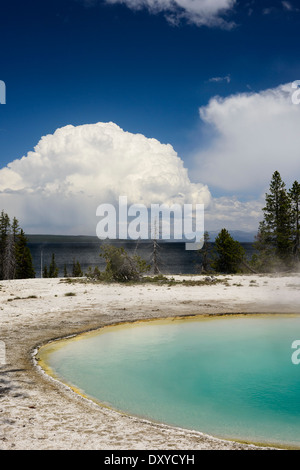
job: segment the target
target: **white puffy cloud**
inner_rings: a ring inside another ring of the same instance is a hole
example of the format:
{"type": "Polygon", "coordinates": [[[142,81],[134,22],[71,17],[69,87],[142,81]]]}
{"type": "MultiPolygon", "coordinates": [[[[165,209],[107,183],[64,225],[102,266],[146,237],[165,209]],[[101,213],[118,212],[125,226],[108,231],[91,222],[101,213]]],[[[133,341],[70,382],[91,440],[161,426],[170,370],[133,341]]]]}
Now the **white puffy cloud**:
{"type": "Polygon", "coordinates": [[[231,27],[233,23],[226,21],[223,16],[231,10],[232,10],[237,0],[104,0],[109,4],[121,3],[132,9],[137,10],[144,8],[147,8],[150,12],[155,14],[163,12],[170,22],[176,23],[182,19],[184,19],[191,23],[201,26],[203,25],[212,26],[231,27]]]}
{"type": "Polygon", "coordinates": [[[12,216],[16,216],[20,221],[23,228],[29,233],[56,233],[95,234],[97,221],[96,212],[98,205],[105,203],[117,204],[120,196],[127,196],[129,204],[144,204],[148,206],[153,203],[164,203],[170,205],[174,203],[189,204],[203,203],[208,206],[211,200],[210,193],[206,185],[191,183],[187,170],[171,145],[162,144],[155,139],[150,139],[140,134],[134,134],[124,131],[114,123],[95,123],[75,127],[70,125],[56,130],[55,134],[42,137],[34,150],[23,157],[12,162],[6,167],[0,170],[0,207],[12,216]]]}
{"type": "Polygon", "coordinates": [[[227,193],[259,196],[268,188],[271,177],[274,171],[278,170],[286,183],[291,184],[295,179],[299,180],[300,170],[299,145],[300,111],[300,105],[293,104],[292,94],[300,94],[299,90],[293,89],[291,84],[286,84],[257,93],[245,93],[233,95],[226,98],[215,97],[211,99],[207,106],[200,108],[200,116],[204,124],[214,131],[214,136],[209,146],[205,150],[200,149],[194,153],[194,174],[196,179],[200,177],[213,190],[217,189],[227,193]]]}
{"type": "Polygon", "coordinates": [[[277,169],[288,186],[299,179],[300,170],[299,147],[300,107],[300,88],[292,88],[291,83],[257,93],[245,93],[233,95],[226,98],[214,97],[200,111],[202,122],[215,132],[210,145],[195,152],[194,167],[191,172],[194,183],[190,180],[187,169],[171,145],[165,145],[154,139],[124,131],[114,123],[99,123],[74,127],[70,125],[42,138],[33,151],[0,170],[0,208],[19,219],[27,233],[58,233],[95,234],[97,222],[96,209],[102,203],[117,204],[119,196],[128,196],[128,204],[179,203],[205,203],[205,230],[217,230],[222,228],[246,230],[256,230],[262,215],[261,209],[264,204],[264,194],[268,189],[272,173],[277,169]],[[222,194],[222,197],[212,198],[208,187],[216,194],[222,194]]]}
{"type": "Polygon", "coordinates": [[[235,196],[224,196],[217,198],[213,198],[205,213],[205,224],[206,230],[219,230],[223,228],[248,232],[257,231],[260,220],[263,220],[263,215],[262,208],[264,205],[264,201],[262,197],[255,200],[245,201],[241,201],[235,196]]]}

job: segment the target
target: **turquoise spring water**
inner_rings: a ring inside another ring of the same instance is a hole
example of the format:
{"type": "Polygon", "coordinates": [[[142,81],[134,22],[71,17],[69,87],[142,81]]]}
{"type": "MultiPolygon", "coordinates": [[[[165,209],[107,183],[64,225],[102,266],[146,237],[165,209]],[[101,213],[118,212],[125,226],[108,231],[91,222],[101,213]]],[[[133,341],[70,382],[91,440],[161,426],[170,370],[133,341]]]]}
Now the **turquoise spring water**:
{"type": "Polygon", "coordinates": [[[118,410],[159,422],[204,432],[218,437],[271,444],[280,444],[300,447],[300,366],[292,362],[292,343],[300,337],[300,316],[235,316],[163,322],[155,321],[101,329],[98,334],[84,335],[79,339],[66,341],[47,355],[47,363],[61,380],[80,389],[84,394],[118,410]]]}

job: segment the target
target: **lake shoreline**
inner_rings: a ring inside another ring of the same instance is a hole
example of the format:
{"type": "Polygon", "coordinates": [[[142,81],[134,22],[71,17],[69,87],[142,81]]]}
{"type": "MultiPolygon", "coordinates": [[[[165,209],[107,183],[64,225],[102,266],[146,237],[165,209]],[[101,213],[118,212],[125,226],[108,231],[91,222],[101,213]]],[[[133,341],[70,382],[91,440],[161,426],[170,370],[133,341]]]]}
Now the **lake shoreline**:
{"type": "MultiPolygon", "coordinates": [[[[6,364],[0,366],[0,389],[1,411],[0,450],[88,449],[155,450],[178,449],[182,450],[211,449],[258,449],[254,446],[215,438],[204,434],[150,422],[102,407],[82,397],[64,385],[50,378],[35,365],[33,354],[41,345],[59,338],[75,335],[118,323],[180,316],[264,313],[299,313],[300,287],[300,276],[296,274],[285,276],[217,276],[221,283],[201,286],[143,284],[133,285],[78,283],[67,283],[62,279],[37,279],[0,282],[1,309],[0,314],[0,340],[4,341],[6,349],[6,364]]],[[[202,280],[204,276],[184,276],[185,279],[202,280]]]]}

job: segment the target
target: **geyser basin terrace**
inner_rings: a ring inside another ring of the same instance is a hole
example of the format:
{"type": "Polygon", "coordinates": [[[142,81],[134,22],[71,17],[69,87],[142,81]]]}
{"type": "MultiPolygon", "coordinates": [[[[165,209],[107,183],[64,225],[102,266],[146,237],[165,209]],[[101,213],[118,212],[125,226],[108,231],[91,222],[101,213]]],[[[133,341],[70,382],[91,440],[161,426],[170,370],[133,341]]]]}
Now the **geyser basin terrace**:
{"type": "MultiPolygon", "coordinates": [[[[91,401],[84,399],[59,382],[54,380],[37,368],[33,358],[38,347],[55,339],[79,334],[86,331],[117,323],[158,318],[207,314],[276,313],[299,314],[300,296],[300,276],[296,274],[284,276],[219,276],[220,283],[199,286],[183,285],[138,285],[124,286],[116,284],[87,284],[77,283],[67,284],[60,279],[41,279],[2,281],[0,292],[0,335],[6,350],[6,363],[0,370],[1,413],[0,418],[0,448],[4,450],[17,449],[73,449],[99,450],[126,449],[163,450],[167,449],[209,450],[213,449],[232,450],[252,450],[258,447],[226,440],[220,440],[199,432],[184,430],[131,417],[97,405],[91,401]],[[65,296],[72,291],[76,296],[65,296]]],[[[179,276],[180,280],[202,280],[203,276],[179,276]]]]}
{"type": "Polygon", "coordinates": [[[175,426],[203,432],[222,438],[259,443],[300,447],[300,378],[299,369],[291,360],[293,352],[291,346],[298,333],[300,339],[300,315],[250,315],[249,316],[195,317],[144,322],[104,328],[77,338],[58,342],[42,348],[39,358],[50,367],[54,376],[78,389],[84,394],[104,404],[126,413],[175,426]]]}

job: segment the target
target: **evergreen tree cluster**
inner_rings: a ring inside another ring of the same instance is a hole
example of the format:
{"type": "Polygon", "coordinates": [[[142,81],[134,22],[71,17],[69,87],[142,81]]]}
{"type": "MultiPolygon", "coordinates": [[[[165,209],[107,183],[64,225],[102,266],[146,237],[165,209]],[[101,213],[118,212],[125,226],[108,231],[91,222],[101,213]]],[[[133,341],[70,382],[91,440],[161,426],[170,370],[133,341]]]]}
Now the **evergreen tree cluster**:
{"type": "Polygon", "coordinates": [[[212,267],[215,271],[223,273],[237,273],[241,271],[243,261],[245,258],[245,251],[240,243],[233,238],[225,228],[223,228],[218,235],[215,241],[215,249],[217,254],[212,262],[212,267]]]}
{"type": "Polygon", "coordinates": [[[279,172],[275,170],[271,180],[269,191],[266,195],[266,202],[263,210],[265,219],[260,223],[255,245],[257,252],[252,261],[258,270],[262,272],[289,270],[297,268],[300,260],[300,184],[296,180],[288,190],[279,172]]]}
{"type": "MultiPolygon", "coordinates": [[[[51,261],[48,268],[48,265],[44,265],[42,274],[43,278],[57,278],[59,275],[59,269],[56,263],[55,256],[54,252],[52,254],[51,261]]],[[[80,263],[74,259],[73,258],[72,273],[69,275],[72,277],[81,277],[84,275],[83,274],[80,263]]],[[[65,277],[69,277],[66,264],[64,266],[64,272],[63,276],[65,277]]]]}
{"type": "Polygon", "coordinates": [[[275,171],[272,176],[268,193],[265,198],[265,206],[263,210],[264,218],[260,223],[254,246],[256,252],[248,263],[243,247],[239,242],[234,240],[225,228],[221,230],[216,239],[214,248],[209,241],[209,235],[205,231],[203,248],[199,253],[202,259],[202,272],[207,273],[213,271],[222,273],[255,272],[267,273],[269,272],[298,271],[300,266],[300,184],[296,180],[290,189],[287,188],[279,172],[275,171]]]}
{"type": "Polygon", "coordinates": [[[3,280],[35,278],[35,272],[33,266],[31,253],[27,245],[27,240],[23,230],[19,227],[19,223],[17,219],[13,218],[12,222],[7,214],[2,210],[0,217],[0,279],[3,280]]]}
{"type": "Polygon", "coordinates": [[[213,272],[226,274],[233,273],[231,274],[242,272],[246,267],[247,272],[249,269],[246,262],[246,253],[240,242],[236,241],[224,227],[216,237],[214,245],[209,241],[209,232],[204,232],[204,243],[202,248],[199,252],[201,260],[201,272],[204,274],[208,274],[213,272]]]}
{"type": "Polygon", "coordinates": [[[56,264],[55,258],[55,254],[53,252],[51,259],[51,261],[49,267],[46,265],[44,265],[42,274],[43,278],[54,278],[58,277],[59,271],[59,270],[56,264]]]}
{"type": "MultiPolygon", "coordinates": [[[[245,252],[241,244],[232,238],[229,232],[224,227],[217,236],[213,249],[209,239],[209,234],[205,232],[203,249],[199,251],[202,261],[202,273],[208,273],[213,271],[222,273],[255,272],[264,272],[300,270],[300,183],[295,181],[290,189],[287,188],[279,172],[275,171],[272,177],[268,193],[266,194],[265,205],[263,209],[264,218],[260,223],[254,246],[256,251],[251,260],[247,262],[245,252]]],[[[31,255],[24,232],[19,226],[18,220],[14,218],[11,223],[8,215],[2,210],[0,217],[0,279],[22,279],[35,277],[31,255]]],[[[124,250],[113,247],[106,247],[101,255],[106,261],[105,279],[110,279],[121,281],[140,279],[141,274],[150,269],[144,260],[137,256],[130,257],[124,250]]],[[[48,278],[58,277],[59,273],[54,254],[52,254],[50,265],[43,267],[43,277],[48,278]]],[[[80,277],[84,276],[79,262],[74,259],[71,276],[80,277]]],[[[91,269],[86,274],[87,277],[99,278],[103,275],[97,267],[93,273],[91,269]]],[[[64,269],[64,277],[68,277],[67,269],[65,264],[64,269]]]]}

